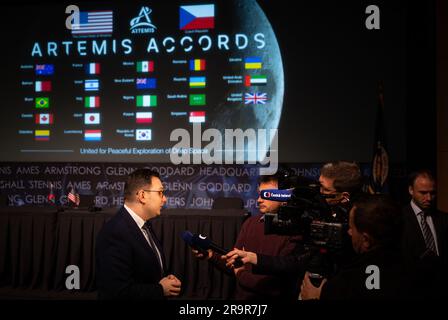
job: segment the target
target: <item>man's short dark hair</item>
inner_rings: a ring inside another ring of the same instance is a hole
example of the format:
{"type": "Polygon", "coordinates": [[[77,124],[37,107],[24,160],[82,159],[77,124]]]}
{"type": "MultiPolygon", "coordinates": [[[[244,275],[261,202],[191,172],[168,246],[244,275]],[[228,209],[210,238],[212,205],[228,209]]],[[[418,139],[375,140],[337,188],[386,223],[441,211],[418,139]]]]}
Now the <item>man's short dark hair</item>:
{"type": "Polygon", "coordinates": [[[258,184],[265,183],[269,183],[271,182],[279,184],[278,183],[278,177],[277,177],[274,175],[263,175],[258,178],[258,184]]]}
{"type": "Polygon", "coordinates": [[[148,169],[137,169],[130,174],[127,178],[124,189],[124,193],[125,199],[129,199],[129,197],[139,190],[145,187],[151,187],[152,177],[161,178],[158,172],[154,170],[148,169]]]}
{"type": "Polygon", "coordinates": [[[292,169],[286,167],[282,167],[273,175],[264,175],[260,176],[258,180],[258,184],[265,183],[275,183],[277,184],[279,189],[285,189],[294,187],[293,179],[295,175],[292,169]]]}
{"type": "Polygon", "coordinates": [[[400,243],[401,236],[402,216],[400,206],[392,200],[389,196],[383,195],[369,195],[365,194],[358,198],[354,203],[353,207],[354,213],[353,222],[359,232],[365,232],[372,238],[374,245],[378,245],[386,247],[392,247],[400,243]]]}
{"type": "Polygon", "coordinates": [[[349,192],[350,194],[360,192],[362,185],[363,181],[360,169],[358,165],[354,162],[340,161],[333,162],[327,163],[322,167],[321,172],[322,176],[330,179],[334,179],[333,186],[337,192],[349,192]]]}
{"type": "Polygon", "coordinates": [[[409,186],[413,187],[415,182],[417,178],[422,177],[427,178],[432,181],[435,182],[435,179],[431,171],[427,169],[420,169],[422,170],[415,171],[410,174],[408,178],[408,186],[409,186]]]}

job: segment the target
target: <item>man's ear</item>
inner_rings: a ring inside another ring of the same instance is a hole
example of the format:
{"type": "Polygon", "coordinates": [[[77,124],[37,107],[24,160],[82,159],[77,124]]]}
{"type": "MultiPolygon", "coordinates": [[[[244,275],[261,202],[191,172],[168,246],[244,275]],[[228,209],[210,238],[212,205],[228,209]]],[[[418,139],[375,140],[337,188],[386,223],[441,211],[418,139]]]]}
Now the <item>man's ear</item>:
{"type": "Polygon", "coordinates": [[[136,197],[139,202],[144,203],[145,201],[145,192],[142,191],[144,190],[140,190],[139,193],[138,191],[136,197]]]}
{"type": "Polygon", "coordinates": [[[408,189],[409,194],[410,194],[412,197],[414,193],[413,188],[412,186],[409,186],[408,189]]]}
{"type": "Polygon", "coordinates": [[[362,235],[362,243],[361,245],[363,250],[362,251],[362,252],[366,252],[367,251],[373,246],[373,242],[371,236],[365,232],[363,232],[362,235]]]}

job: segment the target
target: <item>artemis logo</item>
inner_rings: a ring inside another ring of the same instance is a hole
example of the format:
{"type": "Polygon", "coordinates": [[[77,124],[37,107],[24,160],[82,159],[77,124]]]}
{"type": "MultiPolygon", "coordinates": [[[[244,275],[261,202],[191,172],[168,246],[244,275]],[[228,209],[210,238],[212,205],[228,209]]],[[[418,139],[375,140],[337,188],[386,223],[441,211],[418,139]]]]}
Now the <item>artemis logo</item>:
{"type": "Polygon", "coordinates": [[[149,15],[152,11],[153,10],[148,7],[143,6],[140,11],[138,16],[134,18],[130,21],[130,26],[131,33],[136,34],[154,33],[156,28],[154,24],[152,24],[152,22],[149,16],[149,15]]]}
{"type": "Polygon", "coordinates": [[[203,235],[199,234],[199,238],[203,240],[207,239],[206,238],[206,236],[201,236],[203,235]]]}

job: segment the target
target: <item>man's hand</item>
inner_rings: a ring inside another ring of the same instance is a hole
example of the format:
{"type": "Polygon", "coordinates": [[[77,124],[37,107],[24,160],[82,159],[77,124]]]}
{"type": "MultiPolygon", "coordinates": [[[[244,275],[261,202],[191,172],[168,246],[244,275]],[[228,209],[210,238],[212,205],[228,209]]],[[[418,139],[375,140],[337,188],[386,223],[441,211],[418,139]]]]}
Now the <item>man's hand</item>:
{"type": "Polygon", "coordinates": [[[235,276],[238,276],[239,272],[243,271],[244,270],[248,270],[247,266],[249,265],[242,265],[241,267],[237,268],[233,267],[233,271],[235,276]]]}
{"type": "Polygon", "coordinates": [[[213,255],[213,250],[209,249],[208,248],[207,253],[206,255],[197,250],[193,249],[192,248],[192,252],[195,257],[202,260],[209,260],[213,255]]]}
{"type": "Polygon", "coordinates": [[[227,260],[226,262],[226,266],[229,267],[233,266],[237,258],[240,257],[242,262],[245,264],[248,263],[255,265],[257,265],[257,254],[249,251],[240,250],[236,248],[233,248],[235,249],[231,251],[222,257],[222,258],[227,260]]]}
{"type": "Polygon", "coordinates": [[[166,277],[162,278],[159,282],[159,284],[161,284],[163,288],[164,296],[178,296],[181,290],[181,281],[175,276],[171,274],[166,277]]]}
{"type": "Polygon", "coordinates": [[[302,300],[319,299],[320,299],[321,291],[324,284],[325,284],[327,280],[323,278],[323,280],[318,288],[317,288],[312,284],[310,279],[309,276],[309,272],[306,272],[304,278],[302,282],[300,295],[302,299],[302,300]]]}

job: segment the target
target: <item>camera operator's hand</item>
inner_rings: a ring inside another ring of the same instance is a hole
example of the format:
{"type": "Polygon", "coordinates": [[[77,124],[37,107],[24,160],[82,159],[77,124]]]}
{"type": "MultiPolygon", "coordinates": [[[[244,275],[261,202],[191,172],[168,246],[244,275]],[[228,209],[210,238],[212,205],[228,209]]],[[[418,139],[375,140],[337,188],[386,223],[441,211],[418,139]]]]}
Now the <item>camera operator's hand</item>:
{"type": "Polygon", "coordinates": [[[241,250],[234,248],[235,249],[231,251],[224,256],[223,255],[223,259],[226,259],[226,266],[230,267],[231,266],[235,263],[235,261],[239,256],[244,264],[249,263],[255,265],[257,265],[257,254],[249,251],[241,250]]]}
{"type": "Polygon", "coordinates": [[[321,291],[323,286],[326,282],[328,280],[324,279],[323,279],[319,287],[315,287],[311,282],[310,278],[309,277],[309,272],[306,272],[304,278],[302,282],[300,295],[302,300],[319,299],[320,299],[321,291]]]}
{"type": "Polygon", "coordinates": [[[194,249],[192,249],[192,252],[195,257],[202,260],[209,260],[213,255],[213,250],[209,249],[206,252],[206,254],[203,254],[205,253],[194,249]]]}

